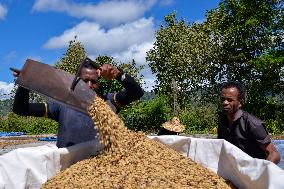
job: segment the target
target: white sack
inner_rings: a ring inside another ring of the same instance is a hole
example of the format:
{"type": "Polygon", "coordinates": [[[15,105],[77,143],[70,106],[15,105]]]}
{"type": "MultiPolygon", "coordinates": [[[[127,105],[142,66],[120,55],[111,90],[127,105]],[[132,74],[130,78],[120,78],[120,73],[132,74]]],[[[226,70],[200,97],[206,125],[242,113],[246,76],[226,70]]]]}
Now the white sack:
{"type": "MultiPolygon", "coordinates": [[[[284,171],[276,165],[269,161],[252,158],[233,145],[224,140],[216,139],[204,139],[181,136],[168,135],[166,136],[149,136],[149,138],[160,142],[176,150],[185,156],[190,158],[203,166],[208,168],[224,178],[232,181],[234,185],[240,188],[256,189],[277,189],[284,188],[284,171]]],[[[17,149],[4,155],[0,156],[0,188],[15,189],[33,188],[32,189],[40,188],[41,184],[47,181],[47,179],[53,176],[58,172],[65,169],[76,162],[98,153],[100,146],[97,141],[90,141],[66,148],[58,148],[54,145],[49,145],[17,149]]]]}
{"type": "Polygon", "coordinates": [[[49,178],[55,175],[59,171],[60,165],[60,154],[57,147],[54,145],[46,145],[42,146],[24,148],[20,148],[7,153],[0,156],[0,189],[36,189],[40,187],[49,178]]]}
{"type": "Polygon", "coordinates": [[[284,171],[272,162],[260,159],[252,158],[241,150],[227,141],[220,139],[207,139],[195,138],[180,136],[174,136],[167,135],[163,136],[152,136],[149,138],[160,142],[174,149],[190,158],[201,165],[210,169],[225,179],[229,180],[236,186],[241,189],[284,189],[284,171]]]}

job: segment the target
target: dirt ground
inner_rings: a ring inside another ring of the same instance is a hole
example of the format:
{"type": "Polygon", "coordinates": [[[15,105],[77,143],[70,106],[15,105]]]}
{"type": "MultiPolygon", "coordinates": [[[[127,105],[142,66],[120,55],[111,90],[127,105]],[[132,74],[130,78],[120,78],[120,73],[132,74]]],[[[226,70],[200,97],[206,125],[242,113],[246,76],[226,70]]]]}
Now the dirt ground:
{"type": "Polygon", "coordinates": [[[284,140],[284,135],[271,135],[272,140],[284,140]]]}
{"type": "Polygon", "coordinates": [[[47,143],[54,143],[56,142],[44,141],[40,141],[37,139],[46,137],[55,136],[53,135],[24,135],[22,136],[18,136],[0,137],[0,155],[6,153],[15,149],[20,148],[34,146],[43,145],[47,143]]]}

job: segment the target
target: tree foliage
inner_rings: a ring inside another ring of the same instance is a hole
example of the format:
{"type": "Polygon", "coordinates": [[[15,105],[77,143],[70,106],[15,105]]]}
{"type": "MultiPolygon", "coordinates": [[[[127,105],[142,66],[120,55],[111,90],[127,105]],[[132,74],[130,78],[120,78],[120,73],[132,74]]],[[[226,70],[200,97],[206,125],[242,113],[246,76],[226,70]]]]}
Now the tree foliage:
{"type": "Polygon", "coordinates": [[[170,106],[169,105],[168,98],[164,96],[156,96],[156,97],[148,101],[142,101],[135,104],[134,105],[122,110],[119,114],[122,118],[125,123],[125,124],[129,129],[137,131],[143,131],[147,133],[154,133],[158,132],[164,122],[170,120],[172,111],[170,106]]]}
{"type": "Polygon", "coordinates": [[[8,114],[8,112],[12,110],[13,99],[7,99],[3,100],[0,100],[0,116],[3,116],[8,114]]]}
{"type": "Polygon", "coordinates": [[[250,1],[246,0],[223,0],[217,9],[208,12],[207,21],[203,24],[208,26],[208,30],[210,30],[210,35],[217,39],[220,47],[218,50],[221,58],[220,65],[223,69],[221,73],[221,78],[231,80],[239,80],[246,84],[248,91],[253,91],[257,85],[263,85],[258,91],[262,96],[269,91],[266,90],[276,89],[272,86],[279,86],[278,91],[284,86],[280,79],[281,75],[281,69],[284,65],[283,61],[283,15],[281,18],[281,11],[283,13],[283,4],[279,1],[262,1],[254,0],[250,1]],[[266,83],[267,76],[273,74],[274,78],[270,77],[270,83],[266,83]],[[216,21],[216,14],[218,18],[216,21]]]}
{"type": "Polygon", "coordinates": [[[30,117],[32,116],[25,117],[19,116],[11,112],[6,115],[8,116],[0,116],[0,131],[3,132],[24,132],[25,134],[32,135],[57,133],[58,125],[59,124],[55,121],[47,118],[41,117],[30,117]]]}
{"type": "Polygon", "coordinates": [[[187,23],[182,19],[177,21],[175,12],[165,17],[165,23],[161,25],[156,34],[156,41],[153,48],[147,54],[147,59],[150,63],[150,68],[156,75],[158,80],[155,90],[160,93],[173,96],[173,90],[171,84],[173,80],[177,83],[178,89],[178,102],[184,107],[191,100],[196,101],[217,102],[219,84],[226,80],[237,80],[244,83],[248,91],[247,108],[261,116],[253,107],[263,107],[269,104],[269,97],[272,96],[274,100],[280,98],[283,91],[283,73],[284,69],[283,52],[283,44],[284,40],[283,33],[283,1],[237,0],[222,0],[217,8],[207,12],[206,19],[203,23],[187,23]]]}
{"type": "Polygon", "coordinates": [[[210,44],[210,37],[202,25],[198,24],[187,24],[184,20],[178,21],[175,13],[165,17],[165,26],[161,26],[156,35],[156,41],[154,45],[154,48],[149,51],[146,58],[150,63],[149,65],[153,73],[155,73],[158,82],[154,91],[164,94],[172,96],[173,92],[172,83],[174,82],[177,84],[178,102],[183,108],[187,102],[194,97],[195,92],[204,86],[210,78],[209,76],[215,71],[212,67],[211,59],[214,55],[215,44],[210,44]]]}
{"type": "Polygon", "coordinates": [[[247,109],[265,119],[271,110],[271,105],[269,101],[270,97],[280,96],[283,91],[283,70],[284,64],[283,57],[283,26],[283,2],[279,1],[237,0],[222,0],[218,8],[208,12],[207,20],[203,25],[207,25],[211,36],[218,39],[219,46],[218,53],[221,61],[216,63],[222,68],[219,82],[225,79],[230,80],[237,80],[243,82],[247,89],[247,109]],[[218,18],[216,21],[216,14],[218,18]]]}
{"type": "Polygon", "coordinates": [[[76,72],[82,60],[84,60],[86,56],[86,52],[82,43],[78,41],[77,40],[75,36],[75,39],[70,41],[69,44],[68,48],[64,55],[63,56],[59,61],[55,63],[55,66],[56,68],[64,70],[72,74],[76,74],[76,72]]]}

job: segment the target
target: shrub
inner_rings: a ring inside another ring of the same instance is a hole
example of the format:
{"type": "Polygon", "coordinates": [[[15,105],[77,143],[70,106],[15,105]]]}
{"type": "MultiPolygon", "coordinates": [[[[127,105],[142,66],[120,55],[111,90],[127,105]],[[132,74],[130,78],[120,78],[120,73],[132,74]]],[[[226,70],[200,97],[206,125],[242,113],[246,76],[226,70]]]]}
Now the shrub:
{"type": "Polygon", "coordinates": [[[0,131],[7,132],[24,132],[27,134],[31,135],[46,134],[57,133],[58,125],[58,123],[50,119],[41,117],[27,117],[19,116],[11,112],[6,116],[5,117],[1,117],[0,122],[0,131]]]}
{"type": "Polygon", "coordinates": [[[282,134],[282,133],[284,130],[284,123],[279,121],[280,120],[274,120],[270,119],[265,121],[265,126],[269,133],[274,135],[281,134],[282,134]]]}
{"type": "Polygon", "coordinates": [[[265,122],[265,125],[269,133],[274,135],[283,133],[284,129],[284,111],[283,96],[281,99],[280,96],[276,97],[267,96],[264,100],[254,104],[247,104],[246,106],[246,110],[250,113],[261,119],[265,122]]]}
{"type": "Polygon", "coordinates": [[[188,133],[187,134],[198,131],[201,132],[210,132],[216,134],[212,131],[216,130],[217,124],[217,110],[215,106],[213,105],[203,105],[199,106],[190,106],[188,107],[179,114],[179,117],[181,121],[181,123],[185,125],[185,129],[184,133],[188,133]]]}
{"type": "Polygon", "coordinates": [[[172,110],[170,106],[167,98],[163,96],[158,96],[160,97],[155,97],[155,98],[146,102],[147,101],[142,101],[132,105],[125,109],[120,112],[119,114],[122,118],[125,123],[125,124],[129,129],[137,131],[143,131],[148,133],[152,132],[157,132],[160,128],[162,124],[170,119],[172,115],[172,110]]]}

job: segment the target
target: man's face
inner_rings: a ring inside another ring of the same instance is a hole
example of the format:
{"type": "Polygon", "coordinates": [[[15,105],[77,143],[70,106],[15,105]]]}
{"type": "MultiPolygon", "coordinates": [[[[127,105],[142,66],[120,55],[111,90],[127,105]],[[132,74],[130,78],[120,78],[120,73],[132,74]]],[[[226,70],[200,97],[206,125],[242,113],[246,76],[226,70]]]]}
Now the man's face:
{"type": "Polygon", "coordinates": [[[96,69],[84,68],[82,68],[80,78],[86,83],[89,88],[96,91],[97,90],[99,86],[98,77],[98,73],[96,69]]]}
{"type": "Polygon", "coordinates": [[[241,103],[239,99],[238,98],[238,93],[239,93],[237,88],[233,87],[231,88],[226,88],[222,89],[221,94],[221,100],[222,110],[225,115],[229,115],[233,116],[240,108],[241,110],[241,103]]]}

